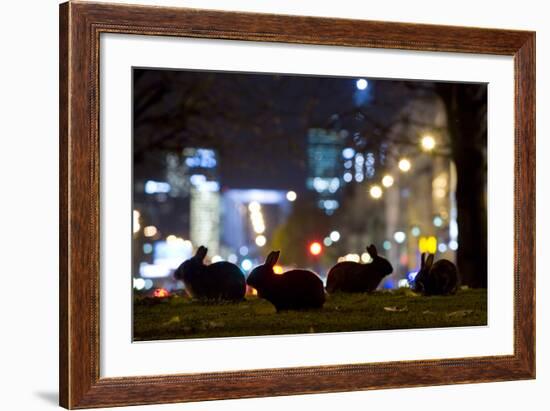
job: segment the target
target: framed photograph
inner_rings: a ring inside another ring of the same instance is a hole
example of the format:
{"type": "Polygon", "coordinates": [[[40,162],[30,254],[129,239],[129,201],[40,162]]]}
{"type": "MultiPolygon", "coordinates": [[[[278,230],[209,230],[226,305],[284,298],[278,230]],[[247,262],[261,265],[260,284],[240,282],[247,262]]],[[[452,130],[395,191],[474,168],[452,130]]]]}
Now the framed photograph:
{"type": "Polygon", "coordinates": [[[534,32],[198,10],[194,9],[68,2],[60,7],[60,405],[70,409],[527,379],[535,378],[535,36],[534,32]]]}

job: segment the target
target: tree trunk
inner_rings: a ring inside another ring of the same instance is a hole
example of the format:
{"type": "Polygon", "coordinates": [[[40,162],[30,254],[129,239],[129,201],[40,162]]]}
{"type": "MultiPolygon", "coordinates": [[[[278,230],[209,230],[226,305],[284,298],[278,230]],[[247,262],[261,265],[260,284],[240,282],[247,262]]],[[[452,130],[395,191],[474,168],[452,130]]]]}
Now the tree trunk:
{"type": "Polygon", "coordinates": [[[455,163],[457,172],[456,200],[457,208],[458,239],[457,264],[463,284],[473,288],[487,288],[487,217],[486,184],[486,144],[487,138],[486,115],[486,86],[481,93],[474,93],[474,89],[479,91],[479,85],[471,88],[464,85],[448,83],[439,85],[438,91],[445,104],[453,159],[455,163]]]}

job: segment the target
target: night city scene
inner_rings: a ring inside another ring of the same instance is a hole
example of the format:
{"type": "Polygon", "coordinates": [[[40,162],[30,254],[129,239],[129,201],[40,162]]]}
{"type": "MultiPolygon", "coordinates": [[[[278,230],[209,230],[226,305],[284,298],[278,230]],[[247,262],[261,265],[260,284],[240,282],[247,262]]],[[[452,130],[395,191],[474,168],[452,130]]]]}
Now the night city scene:
{"type": "Polygon", "coordinates": [[[135,341],[468,326],[487,325],[487,84],[373,78],[133,68],[133,178],[132,243],[133,331],[135,341]]]}

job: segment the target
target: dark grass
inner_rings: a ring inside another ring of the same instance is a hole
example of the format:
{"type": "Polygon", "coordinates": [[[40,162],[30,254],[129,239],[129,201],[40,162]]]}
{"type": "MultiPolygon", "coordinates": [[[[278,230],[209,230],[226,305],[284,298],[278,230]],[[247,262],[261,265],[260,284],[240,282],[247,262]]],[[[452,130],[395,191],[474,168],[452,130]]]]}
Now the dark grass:
{"type": "Polygon", "coordinates": [[[341,293],[328,296],[325,306],[320,310],[285,312],[277,313],[272,305],[266,301],[255,297],[247,297],[246,301],[239,303],[221,303],[192,301],[186,297],[177,295],[164,299],[158,299],[136,296],[134,302],[134,341],[173,339],[246,336],[334,332],[424,328],[468,326],[481,326],[487,324],[487,290],[476,289],[460,290],[456,296],[434,297],[426,297],[417,295],[406,289],[389,292],[378,292],[371,294],[347,294],[341,293]]]}

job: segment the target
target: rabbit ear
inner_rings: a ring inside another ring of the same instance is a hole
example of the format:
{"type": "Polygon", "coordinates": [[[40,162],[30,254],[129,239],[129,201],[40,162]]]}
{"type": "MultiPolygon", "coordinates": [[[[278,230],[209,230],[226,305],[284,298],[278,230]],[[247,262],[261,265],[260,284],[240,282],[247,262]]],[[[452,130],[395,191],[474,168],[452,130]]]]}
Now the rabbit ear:
{"type": "Polygon", "coordinates": [[[422,270],[425,266],[426,258],[426,253],[422,253],[421,256],[421,263],[420,267],[422,270]]]}
{"type": "Polygon", "coordinates": [[[432,266],[434,261],[434,254],[429,254],[425,262],[425,265],[427,269],[431,269],[432,266]]]}
{"type": "Polygon", "coordinates": [[[281,251],[274,251],[270,252],[266,259],[265,264],[267,266],[273,267],[277,262],[279,258],[280,252],[281,251]]]}
{"type": "Polygon", "coordinates": [[[206,257],[208,250],[206,247],[202,246],[200,246],[197,250],[195,257],[199,259],[201,262],[206,257]]]}
{"type": "Polygon", "coordinates": [[[372,244],[367,247],[367,251],[371,257],[373,259],[378,256],[377,250],[374,244],[372,244]]]}

